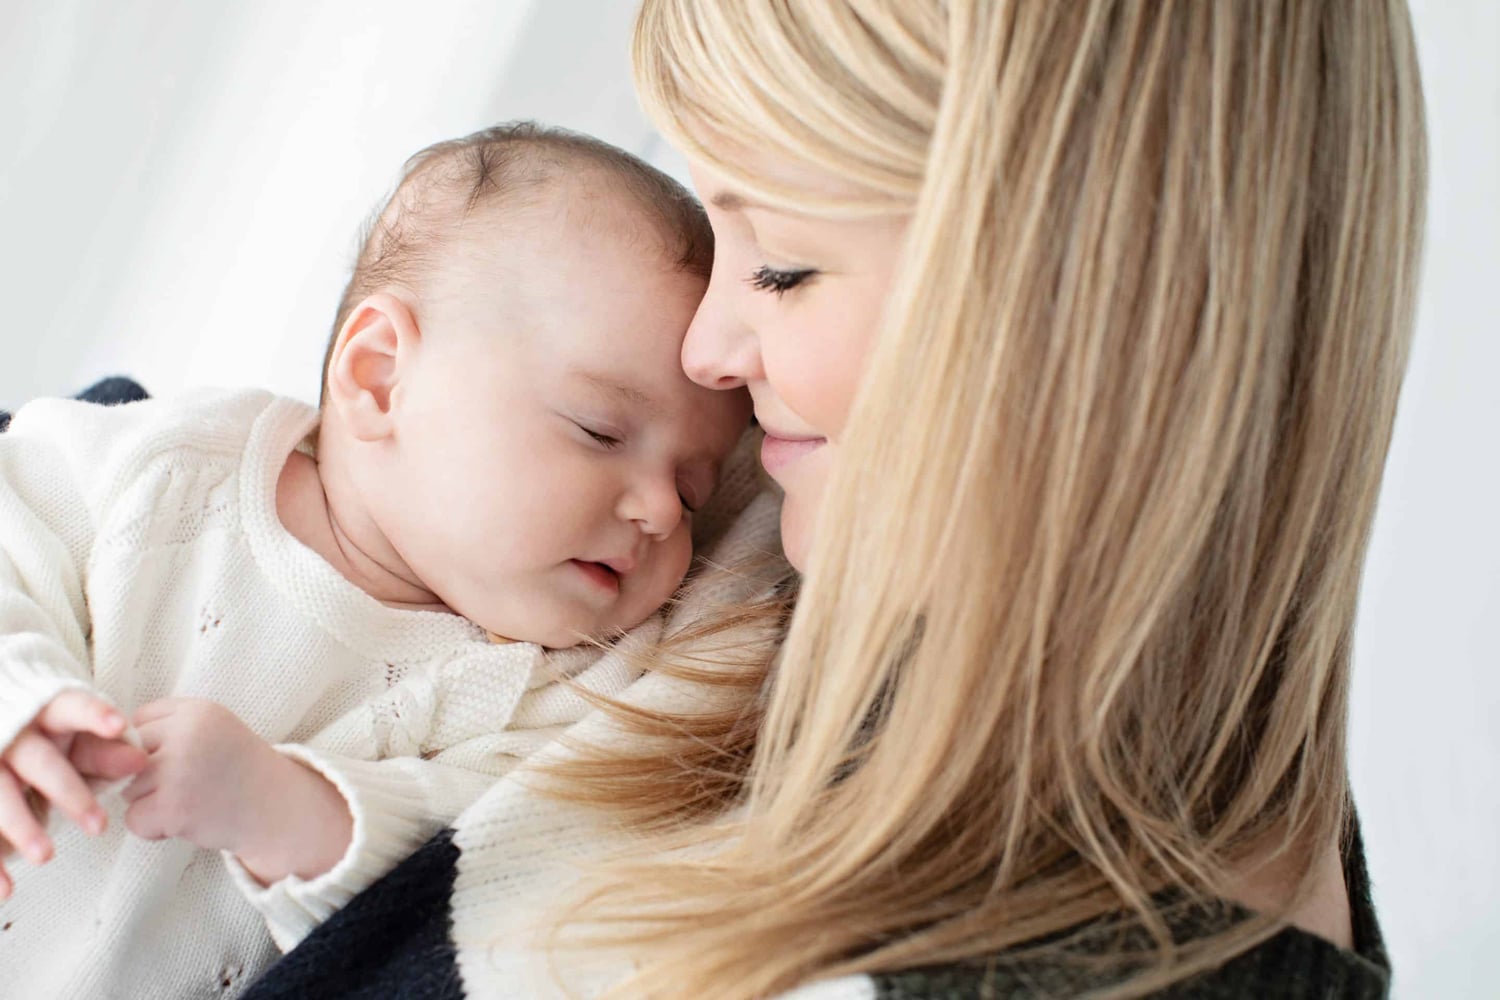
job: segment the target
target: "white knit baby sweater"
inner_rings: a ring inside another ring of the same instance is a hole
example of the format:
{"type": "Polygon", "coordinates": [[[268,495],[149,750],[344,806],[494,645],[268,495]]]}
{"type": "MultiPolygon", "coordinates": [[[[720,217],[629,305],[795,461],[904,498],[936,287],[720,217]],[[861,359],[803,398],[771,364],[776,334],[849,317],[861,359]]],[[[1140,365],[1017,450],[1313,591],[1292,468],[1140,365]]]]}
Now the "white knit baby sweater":
{"type": "Polygon", "coordinates": [[[17,891],[0,906],[0,994],[10,998],[233,996],[277,955],[463,810],[514,763],[584,713],[586,706],[557,679],[599,665],[589,649],[548,655],[532,644],[491,645],[482,629],[455,615],[388,608],[360,590],[283,529],[275,509],[276,482],[288,456],[317,424],[312,407],[259,392],[206,393],[109,409],[58,399],[24,407],[0,441],[0,746],[7,746],[43,705],[67,688],[91,688],[126,712],[166,695],[208,698],[228,707],[259,735],[330,779],[347,798],[354,821],[353,843],[339,865],[313,881],[290,878],[263,889],[230,859],[179,841],[146,842],[126,832],[119,795],[103,797],[111,822],[104,836],[91,839],[54,815],[55,860],[37,869],[11,856],[17,891]]]}

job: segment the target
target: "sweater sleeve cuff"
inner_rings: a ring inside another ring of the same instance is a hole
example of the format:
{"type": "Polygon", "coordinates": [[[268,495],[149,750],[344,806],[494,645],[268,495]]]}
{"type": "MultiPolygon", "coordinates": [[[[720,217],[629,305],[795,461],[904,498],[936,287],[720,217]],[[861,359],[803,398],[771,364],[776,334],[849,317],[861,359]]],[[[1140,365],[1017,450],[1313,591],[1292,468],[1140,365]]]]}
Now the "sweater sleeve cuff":
{"type": "Polygon", "coordinates": [[[343,857],[325,874],[305,880],[294,875],[264,886],[227,851],[223,855],[234,882],[244,896],[261,912],[278,947],[286,952],[351,899],[401,862],[433,832],[434,818],[427,815],[426,798],[405,773],[371,762],[328,756],[298,745],[280,745],[274,749],[325,777],[344,797],[353,820],[351,842],[343,857]]]}
{"type": "Polygon", "coordinates": [[[0,662],[0,750],[6,749],[47,704],[65,690],[73,689],[92,690],[87,682],[69,673],[27,660],[18,661],[0,662]]]}

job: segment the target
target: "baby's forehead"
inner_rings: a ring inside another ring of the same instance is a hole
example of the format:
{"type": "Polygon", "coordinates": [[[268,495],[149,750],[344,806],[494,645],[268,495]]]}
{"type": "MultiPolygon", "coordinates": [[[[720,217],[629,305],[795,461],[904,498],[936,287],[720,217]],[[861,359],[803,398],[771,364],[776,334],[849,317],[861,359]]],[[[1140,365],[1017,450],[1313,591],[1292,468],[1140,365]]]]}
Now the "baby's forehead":
{"type": "MultiPolygon", "coordinates": [[[[694,270],[681,260],[678,245],[682,235],[663,218],[659,207],[647,203],[630,191],[623,180],[600,168],[589,167],[540,182],[512,196],[471,204],[449,193],[449,207],[429,210],[449,216],[449,224],[435,250],[438,262],[456,263],[468,256],[503,246],[516,266],[544,265],[549,252],[594,258],[614,255],[617,262],[648,261],[663,275],[694,270]]],[[[706,272],[696,275],[706,282],[706,272]]]]}
{"type": "Polygon", "coordinates": [[[508,333],[501,342],[522,341],[548,357],[598,362],[611,370],[626,367],[643,369],[640,381],[655,382],[654,375],[669,375],[682,381],[680,350],[707,285],[705,279],[677,268],[637,233],[617,228],[603,229],[579,222],[548,228],[531,219],[502,221],[497,232],[484,233],[474,226],[461,245],[452,246],[432,262],[425,293],[428,301],[476,330],[508,333]]]}

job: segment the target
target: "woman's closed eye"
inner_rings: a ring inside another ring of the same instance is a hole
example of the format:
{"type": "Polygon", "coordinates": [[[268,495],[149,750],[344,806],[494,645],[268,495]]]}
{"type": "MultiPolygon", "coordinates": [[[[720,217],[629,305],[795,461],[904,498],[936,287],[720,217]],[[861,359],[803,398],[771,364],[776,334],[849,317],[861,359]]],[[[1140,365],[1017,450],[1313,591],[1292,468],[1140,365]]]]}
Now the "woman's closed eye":
{"type": "Polygon", "coordinates": [[[761,264],[752,274],[748,281],[752,286],[760,290],[773,292],[779,296],[803,283],[817,273],[814,269],[780,269],[761,264]]]}

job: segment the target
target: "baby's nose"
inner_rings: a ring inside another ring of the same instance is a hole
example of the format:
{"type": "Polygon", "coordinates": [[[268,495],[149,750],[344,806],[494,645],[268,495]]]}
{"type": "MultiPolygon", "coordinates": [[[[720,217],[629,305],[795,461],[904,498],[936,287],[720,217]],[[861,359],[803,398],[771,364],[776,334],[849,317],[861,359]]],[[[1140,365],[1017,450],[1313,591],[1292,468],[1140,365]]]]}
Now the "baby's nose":
{"type": "Polygon", "coordinates": [[[672,533],[681,522],[683,515],[683,505],[674,481],[662,482],[653,480],[643,484],[627,495],[622,517],[638,525],[645,534],[658,538],[664,538],[672,533]]]}

